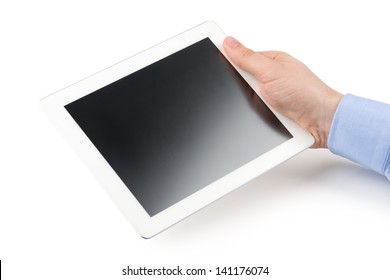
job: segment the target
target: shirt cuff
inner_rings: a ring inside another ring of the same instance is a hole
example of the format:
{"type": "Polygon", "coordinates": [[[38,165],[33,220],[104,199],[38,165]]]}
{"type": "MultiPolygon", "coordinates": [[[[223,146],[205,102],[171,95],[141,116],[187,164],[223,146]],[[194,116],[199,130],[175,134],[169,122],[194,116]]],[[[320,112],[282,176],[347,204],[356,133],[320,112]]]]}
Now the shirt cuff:
{"type": "Polygon", "coordinates": [[[349,94],[347,94],[342,99],[336,111],[332,124],[328,140],[328,147],[331,152],[346,158],[386,176],[390,181],[390,105],[360,97],[349,94]]]}

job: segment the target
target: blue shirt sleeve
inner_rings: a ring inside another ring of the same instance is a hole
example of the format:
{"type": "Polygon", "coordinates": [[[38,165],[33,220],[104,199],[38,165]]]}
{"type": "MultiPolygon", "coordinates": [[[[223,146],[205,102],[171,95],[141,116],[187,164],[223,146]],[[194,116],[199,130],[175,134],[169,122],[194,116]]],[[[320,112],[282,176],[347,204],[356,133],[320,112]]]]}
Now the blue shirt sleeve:
{"type": "Polygon", "coordinates": [[[336,111],[332,124],[328,140],[328,147],[331,152],[346,158],[386,176],[390,181],[390,105],[349,94],[346,94],[342,99],[336,111]]]}

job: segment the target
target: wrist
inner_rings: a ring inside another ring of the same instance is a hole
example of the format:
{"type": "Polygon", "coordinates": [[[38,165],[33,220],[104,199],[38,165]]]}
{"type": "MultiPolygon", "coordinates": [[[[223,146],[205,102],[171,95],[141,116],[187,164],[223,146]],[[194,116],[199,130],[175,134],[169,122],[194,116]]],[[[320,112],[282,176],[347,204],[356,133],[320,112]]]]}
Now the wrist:
{"type": "Polygon", "coordinates": [[[312,127],[311,133],[315,139],[315,143],[312,148],[328,148],[328,139],[332,124],[335,113],[340,102],[343,96],[343,95],[338,92],[334,90],[329,88],[329,89],[322,102],[318,111],[320,115],[317,115],[316,122],[312,127]]]}

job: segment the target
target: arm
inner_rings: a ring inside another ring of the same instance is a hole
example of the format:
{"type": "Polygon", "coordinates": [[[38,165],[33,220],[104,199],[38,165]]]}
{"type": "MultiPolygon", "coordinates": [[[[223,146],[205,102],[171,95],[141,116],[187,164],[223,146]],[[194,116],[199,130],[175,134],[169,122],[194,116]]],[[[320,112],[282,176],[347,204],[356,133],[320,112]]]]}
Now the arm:
{"type": "Polygon", "coordinates": [[[334,153],[349,159],[359,164],[386,176],[390,181],[390,105],[367,99],[348,94],[344,96],[336,111],[328,140],[329,149],[334,153]]]}
{"type": "Polygon", "coordinates": [[[347,158],[387,176],[390,180],[389,168],[390,162],[390,105],[356,97],[351,95],[342,95],[328,86],[322,81],[302,63],[286,53],[274,51],[262,52],[255,52],[247,48],[235,39],[231,37],[227,37],[224,42],[224,48],[229,58],[238,66],[251,74],[258,80],[261,93],[268,103],[281,113],[293,120],[313,135],[315,139],[314,148],[329,148],[332,152],[347,158]]]}

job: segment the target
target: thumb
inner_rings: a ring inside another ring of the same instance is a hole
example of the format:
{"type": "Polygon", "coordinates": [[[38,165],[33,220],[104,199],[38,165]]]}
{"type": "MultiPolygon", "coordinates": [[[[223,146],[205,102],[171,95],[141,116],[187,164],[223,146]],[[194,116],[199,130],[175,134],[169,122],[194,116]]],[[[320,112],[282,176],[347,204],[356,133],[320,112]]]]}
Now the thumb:
{"type": "Polygon", "coordinates": [[[224,48],[230,60],[239,67],[245,71],[246,71],[253,75],[256,79],[260,79],[266,71],[271,65],[274,61],[266,56],[247,48],[239,42],[239,41],[232,37],[226,37],[223,43],[224,48]]]}

